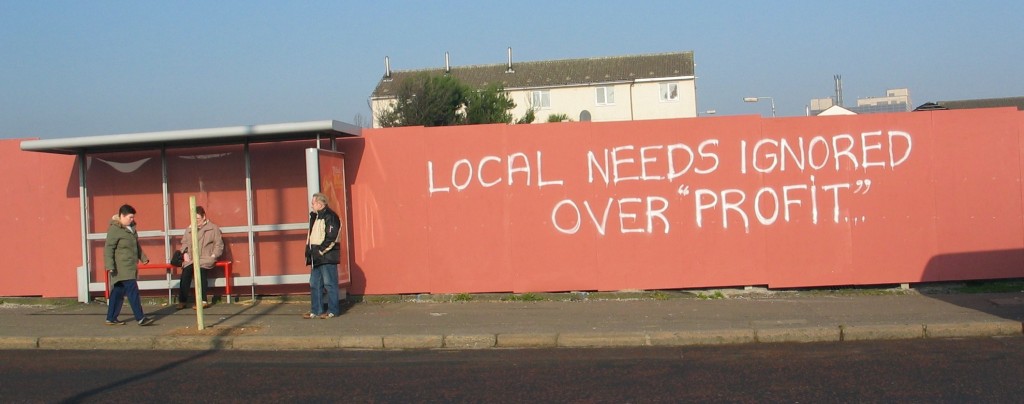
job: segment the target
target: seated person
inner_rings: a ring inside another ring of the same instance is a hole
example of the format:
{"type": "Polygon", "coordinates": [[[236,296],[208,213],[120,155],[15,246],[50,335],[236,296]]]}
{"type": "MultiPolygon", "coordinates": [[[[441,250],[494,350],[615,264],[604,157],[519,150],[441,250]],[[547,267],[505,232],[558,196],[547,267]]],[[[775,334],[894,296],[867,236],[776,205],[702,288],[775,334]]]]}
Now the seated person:
{"type": "Polygon", "coordinates": [[[184,309],[189,301],[188,297],[194,294],[194,288],[191,287],[194,276],[193,266],[197,257],[200,270],[200,280],[204,296],[200,297],[194,297],[192,307],[196,310],[196,304],[200,301],[204,308],[210,307],[205,298],[206,291],[208,286],[208,275],[215,265],[217,260],[222,254],[224,250],[224,245],[221,231],[218,226],[207,219],[205,209],[201,206],[196,206],[196,222],[199,250],[199,254],[191,254],[192,240],[192,232],[191,225],[186,230],[185,234],[181,240],[179,249],[183,252],[184,256],[183,268],[180,280],[177,310],[184,309]]]}

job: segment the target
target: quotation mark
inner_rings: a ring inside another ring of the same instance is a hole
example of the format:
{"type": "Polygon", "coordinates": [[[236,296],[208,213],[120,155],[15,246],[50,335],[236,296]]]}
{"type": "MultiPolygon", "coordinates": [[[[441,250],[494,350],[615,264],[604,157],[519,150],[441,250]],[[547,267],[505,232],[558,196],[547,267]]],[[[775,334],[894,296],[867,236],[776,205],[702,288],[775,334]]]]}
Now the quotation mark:
{"type": "Polygon", "coordinates": [[[854,183],[858,186],[852,193],[857,193],[866,194],[869,190],[871,186],[871,179],[864,179],[862,180],[858,180],[854,183]]]}

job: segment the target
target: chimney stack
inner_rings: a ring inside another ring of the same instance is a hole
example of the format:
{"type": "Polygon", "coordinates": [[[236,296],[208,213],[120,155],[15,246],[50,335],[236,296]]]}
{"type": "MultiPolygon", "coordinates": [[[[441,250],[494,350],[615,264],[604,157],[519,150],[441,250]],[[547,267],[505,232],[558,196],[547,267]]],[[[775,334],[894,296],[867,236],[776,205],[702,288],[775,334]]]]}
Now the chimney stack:
{"type": "Polygon", "coordinates": [[[508,59],[506,73],[513,73],[515,72],[512,66],[512,48],[508,46],[507,54],[508,52],[508,59]]]}
{"type": "Polygon", "coordinates": [[[839,107],[844,107],[843,102],[843,93],[842,86],[841,75],[834,75],[835,86],[836,100],[836,105],[841,106],[839,107]]]}
{"type": "Polygon", "coordinates": [[[390,65],[389,58],[387,55],[385,58],[385,72],[384,79],[387,80],[391,80],[391,70],[390,65]]]}
{"type": "Polygon", "coordinates": [[[445,72],[446,74],[450,73],[449,54],[450,53],[446,51],[445,54],[445,72]]]}

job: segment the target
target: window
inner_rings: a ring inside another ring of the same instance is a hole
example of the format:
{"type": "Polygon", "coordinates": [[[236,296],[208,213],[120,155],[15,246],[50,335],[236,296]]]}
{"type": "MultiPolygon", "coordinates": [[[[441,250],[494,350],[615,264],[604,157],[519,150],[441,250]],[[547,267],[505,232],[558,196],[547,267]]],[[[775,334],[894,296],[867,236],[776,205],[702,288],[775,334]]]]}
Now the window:
{"type": "Polygon", "coordinates": [[[678,90],[677,83],[660,83],[660,101],[678,101],[678,90]]]}
{"type": "Polygon", "coordinates": [[[614,96],[614,87],[608,86],[596,87],[596,104],[600,106],[601,105],[612,105],[615,103],[614,96]]]}
{"type": "Polygon", "coordinates": [[[532,107],[535,109],[545,109],[550,108],[550,90],[541,90],[539,91],[532,91],[532,107]]]}

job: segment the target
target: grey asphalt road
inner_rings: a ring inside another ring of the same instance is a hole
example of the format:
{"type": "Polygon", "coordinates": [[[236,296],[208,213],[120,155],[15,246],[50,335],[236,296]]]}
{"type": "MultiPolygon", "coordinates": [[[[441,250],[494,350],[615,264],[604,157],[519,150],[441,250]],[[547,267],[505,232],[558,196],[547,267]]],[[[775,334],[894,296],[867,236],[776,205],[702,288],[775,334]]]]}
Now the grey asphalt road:
{"type": "Polygon", "coordinates": [[[0,402],[269,402],[296,401],[327,402],[849,402],[1019,402],[1024,393],[1024,336],[988,338],[761,344],[718,346],[628,348],[363,351],[86,351],[20,350],[0,352],[0,402]]]}

